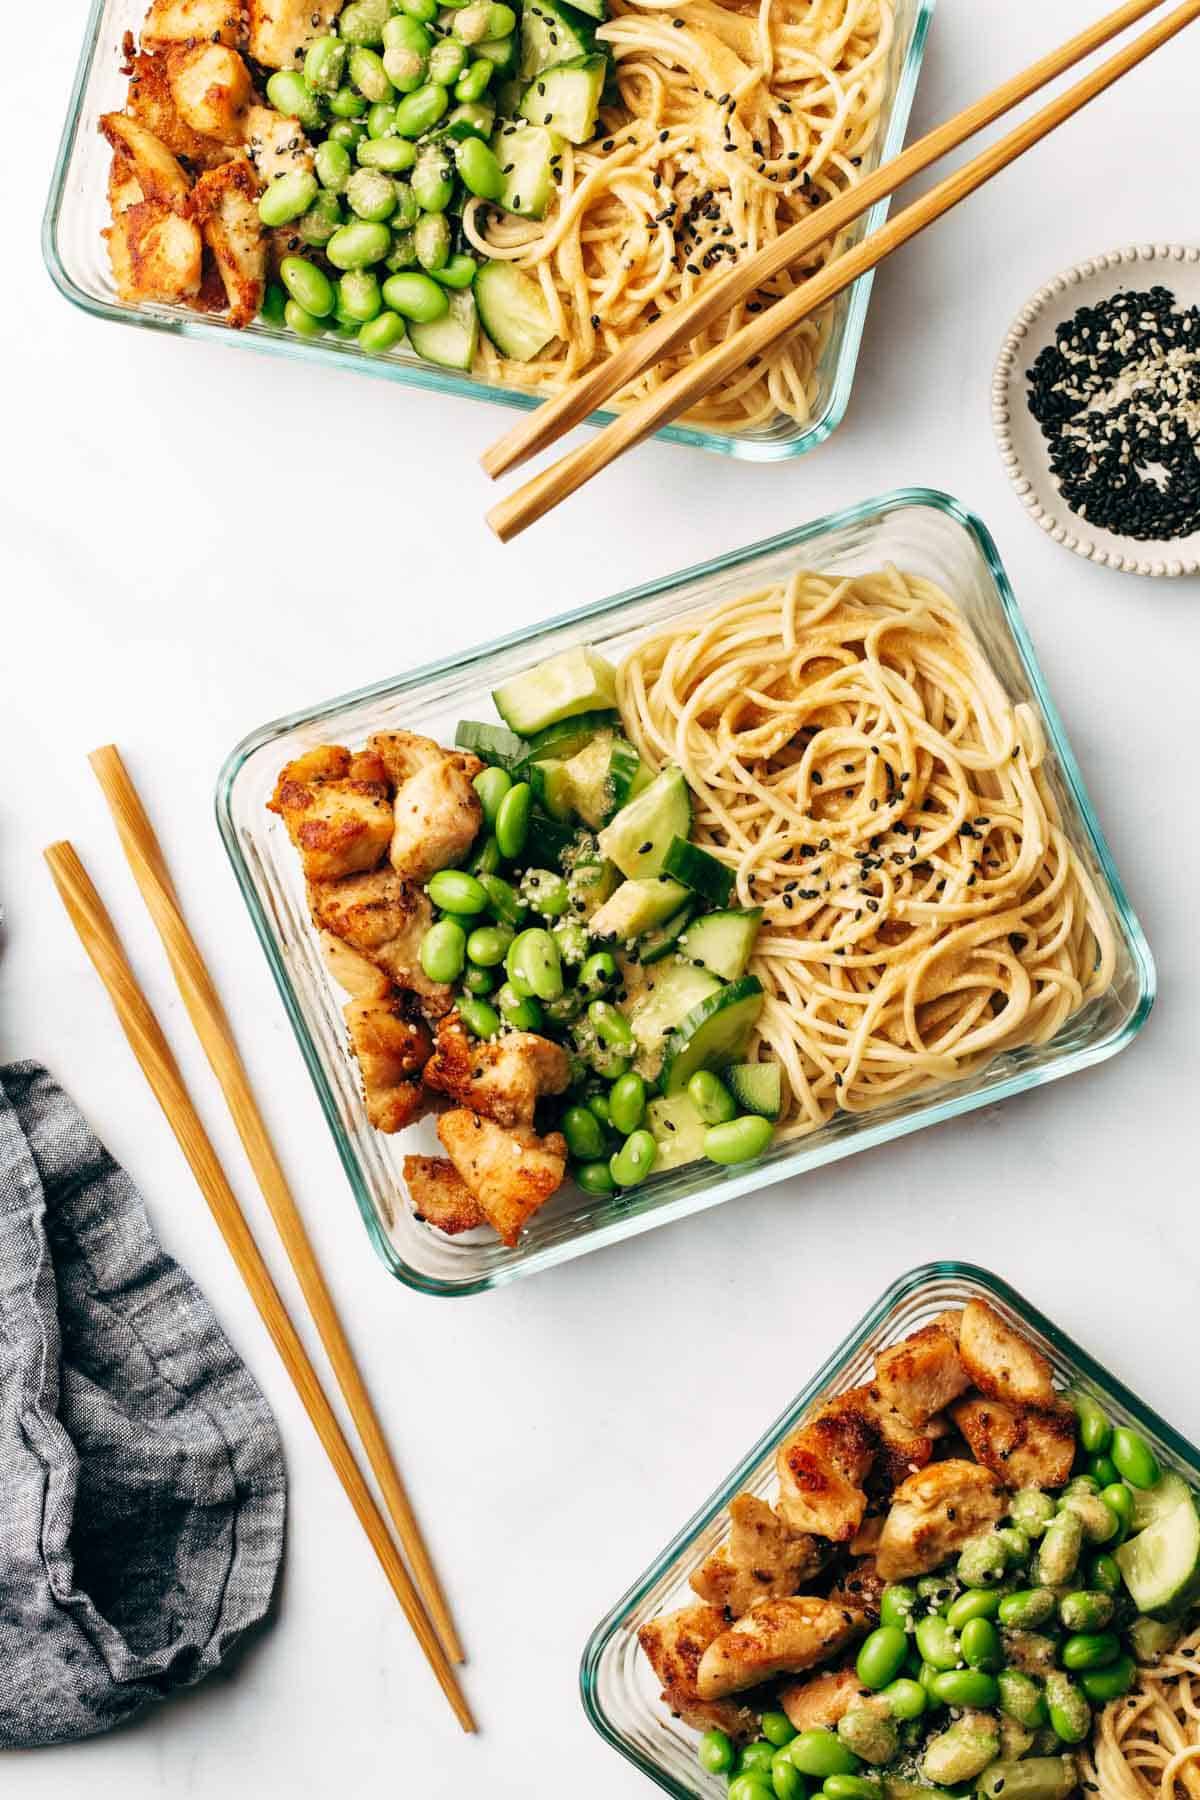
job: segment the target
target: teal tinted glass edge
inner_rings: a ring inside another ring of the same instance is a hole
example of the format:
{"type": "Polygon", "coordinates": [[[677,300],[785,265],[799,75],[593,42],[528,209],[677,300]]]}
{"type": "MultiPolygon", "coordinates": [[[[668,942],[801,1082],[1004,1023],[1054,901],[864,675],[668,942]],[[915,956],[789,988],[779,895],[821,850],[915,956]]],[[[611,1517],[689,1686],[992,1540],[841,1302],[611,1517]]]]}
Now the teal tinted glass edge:
{"type": "Polygon", "coordinates": [[[1051,707],[1035,653],[993,539],[980,519],[953,497],[933,489],[915,487],[895,490],[749,545],[484,643],[463,656],[444,659],[274,720],[247,736],[230,754],[219,775],[215,803],[221,837],[328,1123],[371,1242],[389,1272],[409,1288],[438,1297],[468,1297],[737,1198],[747,1193],[1062,1078],[1118,1054],[1142,1028],[1156,997],[1156,975],[1150,949],[1117,872],[1056,710],[1051,707]],[[1049,740],[1077,804],[1092,848],[1111,888],[1139,979],[1139,1001],[1120,1030],[1052,1065],[1019,1069],[984,1093],[948,1094],[915,1114],[861,1130],[852,1141],[808,1139],[796,1155],[769,1166],[749,1165],[742,1171],[724,1171],[701,1187],[649,1212],[619,1213],[581,1236],[465,1283],[446,1283],[410,1269],[383,1232],[351,1147],[341,1127],[337,1105],[240,847],[231,811],[232,788],[241,767],[256,750],[299,726],[316,726],[346,709],[382,697],[396,698],[444,675],[470,669],[502,651],[536,644],[547,633],[612,615],[673,588],[716,577],[767,554],[790,550],[833,532],[908,507],[929,507],[950,516],[972,537],[989,568],[1020,659],[1046,719],[1049,740]]]}
{"type": "Polygon", "coordinates": [[[1148,1434],[1157,1438],[1200,1484],[1200,1450],[1001,1277],[978,1265],[948,1260],[919,1265],[892,1283],[724,1481],[613,1606],[590,1635],[581,1657],[579,1677],[580,1697],[585,1715],[598,1734],[649,1779],[679,1800],[695,1800],[695,1795],[629,1745],[606,1715],[597,1695],[597,1672],[607,1646],[642,1599],[692,1543],[729,1504],[777,1442],[798,1423],[820,1392],[836,1383],[841,1372],[900,1304],[929,1284],[957,1280],[1000,1302],[1052,1344],[1079,1380],[1116,1403],[1148,1434]]]}
{"type": "MultiPolygon", "coordinates": [[[[83,94],[94,63],[105,0],[92,0],[42,222],[41,243],[45,266],[57,290],[70,303],[91,316],[132,326],[336,368],[425,390],[531,412],[542,402],[538,397],[414,363],[389,362],[268,330],[238,331],[200,316],[160,316],[99,298],[82,290],[68,275],[57,242],[58,225],[71,160],[80,129],[83,94]]],[[[803,455],[825,442],[844,420],[853,385],[874,278],[873,271],[860,277],[851,290],[843,337],[838,352],[829,399],[824,411],[799,436],[778,440],[755,440],[693,426],[670,425],[653,434],[664,440],[748,461],[777,462],[803,455]]],[[[920,0],[880,153],[881,163],[891,159],[902,149],[937,0],[920,0]]],[[[885,197],[863,217],[863,235],[868,235],[885,223],[892,201],[885,197]]],[[[600,426],[616,416],[608,410],[590,415],[588,423],[600,426]]]]}

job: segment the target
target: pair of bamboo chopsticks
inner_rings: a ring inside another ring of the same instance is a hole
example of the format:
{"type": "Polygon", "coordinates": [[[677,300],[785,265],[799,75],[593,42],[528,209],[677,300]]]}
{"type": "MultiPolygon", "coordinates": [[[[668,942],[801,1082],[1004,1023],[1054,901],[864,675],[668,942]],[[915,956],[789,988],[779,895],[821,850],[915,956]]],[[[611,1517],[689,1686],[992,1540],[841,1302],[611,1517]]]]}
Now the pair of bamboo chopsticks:
{"type": "MultiPolygon", "coordinates": [[[[585,444],[530,480],[487,514],[488,525],[505,543],[557,506],[625,451],[697,404],[720,380],[768,352],[806,318],[975,191],[1200,17],[1200,0],[1188,0],[1020,126],[943,181],[881,228],[614,419],[585,444]]],[[[493,479],[550,446],[633,379],[679,347],[753,291],[844,228],[879,201],[1162,4],[1162,0],[1128,1],[934,130],[854,188],[828,202],[741,265],[735,266],[684,306],[673,309],[624,348],[528,416],[493,444],[481,461],[493,479]]]]}
{"type": "Polygon", "coordinates": [[[196,1111],[164,1034],[131,969],[114,926],[74,849],[67,843],[53,844],[45,853],[54,881],[87,952],[102,979],[128,1040],[171,1126],[294,1385],[442,1690],[464,1731],[475,1731],[474,1721],[451,1664],[465,1660],[455,1627],[398,1470],[394,1463],[239,1055],[227,1016],[188,926],[156,835],[117,750],[109,745],[89,758],[114,818],[128,862],[167,952],[182,998],[233,1117],[410,1564],[410,1575],[272,1278],[196,1111]]]}

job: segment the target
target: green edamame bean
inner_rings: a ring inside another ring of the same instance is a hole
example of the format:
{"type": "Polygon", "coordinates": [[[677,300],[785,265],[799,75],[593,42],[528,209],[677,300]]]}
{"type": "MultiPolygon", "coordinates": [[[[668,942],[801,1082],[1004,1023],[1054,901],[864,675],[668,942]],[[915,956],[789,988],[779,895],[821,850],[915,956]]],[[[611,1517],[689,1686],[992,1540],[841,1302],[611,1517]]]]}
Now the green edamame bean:
{"type": "Polygon", "coordinates": [[[358,341],[365,351],[372,353],[382,353],[394,347],[403,341],[405,334],[405,321],[393,311],[384,310],[374,319],[364,324],[359,333],[358,341]]]}
{"type": "Polygon", "coordinates": [[[459,252],[450,257],[447,262],[441,269],[429,271],[440,284],[456,290],[462,290],[470,287],[478,271],[479,264],[469,253],[459,252]]]}
{"type": "Polygon", "coordinates": [[[954,1577],[943,1575],[920,1577],[916,1585],[918,1596],[930,1609],[944,1614],[959,1592],[959,1586],[954,1577]]]}
{"type": "Polygon", "coordinates": [[[763,1714],[760,1720],[760,1726],[764,1739],[777,1750],[791,1743],[797,1732],[784,1712],[772,1711],[763,1714]]]}
{"type": "Polygon", "coordinates": [[[919,1719],[927,1709],[929,1698],[925,1689],[918,1681],[904,1677],[899,1677],[883,1689],[881,1697],[886,1701],[894,1718],[903,1722],[919,1719]]]}
{"type": "Polygon", "coordinates": [[[286,256],[280,264],[280,278],[292,298],[307,312],[315,317],[322,318],[333,312],[336,298],[333,285],[321,269],[300,256],[286,256]]]}
{"type": "Polygon", "coordinates": [[[640,1127],[644,1116],[646,1100],[646,1086],[643,1077],[631,1071],[620,1076],[613,1084],[609,1094],[610,1121],[614,1129],[624,1136],[630,1135],[640,1127]]]}
{"type": "Polygon", "coordinates": [[[383,53],[383,63],[385,71],[397,92],[402,95],[407,95],[426,85],[428,70],[428,58],[411,48],[395,45],[385,49],[383,53]]]}
{"type": "Polygon", "coordinates": [[[320,190],[309,208],[294,224],[295,235],[306,245],[318,249],[323,248],[345,221],[343,212],[337,196],[331,192],[320,190]]]}
{"type": "MultiPolygon", "coordinates": [[[[352,153],[364,139],[364,127],[359,121],[352,119],[336,119],[329,127],[326,141],[337,143],[352,153]]],[[[358,96],[353,97],[358,100],[358,96]]]]}
{"type": "MultiPolygon", "coordinates": [[[[375,140],[368,139],[361,142],[357,150],[357,158],[361,167],[373,169],[392,176],[405,173],[414,167],[417,153],[413,145],[406,139],[396,136],[390,136],[375,140]]],[[[397,214],[403,211],[400,194],[397,198],[397,214]]]]}
{"type": "Polygon", "coordinates": [[[519,932],[506,955],[506,967],[510,981],[519,993],[523,992],[540,1000],[554,1000],[562,994],[564,985],[558,948],[549,932],[538,927],[519,932]]]}
{"type": "Polygon", "coordinates": [[[468,938],[467,952],[473,962],[485,968],[493,968],[503,962],[513,938],[513,931],[510,927],[485,925],[473,930],[468,938]]]}
{"type": "MultiPolygon", "coordinates": [[[[503,797],[497,809],[495,829],[497,840],[502,856],[510,860],[517,858],[523,850],[528,836],[533,797],[530,783],[517,781],[503,797]]],[[[445,296],[435,287],[441,299],[441,309],[434,317],[440,316],[449,308],[445,296]]]]}
{"type": "Polygon", "coordinates": [[[391,16],[383,28],[383,42],[386,50],[406,50],[424,61],[429,58],[439,40],[426,28],[427,24],[408,13],[402,12],[391,16]]]}
{"type": "Polygon", "coordinates": [[[961,1646],[957,1635],[952,1630],[946,1620],[937,1614],[931,1614],[917,1623],[915,1634],[917,1647],[924,1661],[937,1671],[948,1671],[957,1668],[961,1657],[961,1646]]]}
{"type": "Polygon", "coordinates": [[[336,232],[326,248],[326,255],[331,264],[340,271],[364,268],[381,261],[387,253],[391,243],[391,235],[385,224],[355,219],[336,232]]]}
{"type": "Polygon", "coordinates": [[[1082,1522],[1075,1511],[1064,1511],[1057,1514],[1045,1533],[1039,1548],[1036,1564],[1037,1581],[1044,1586],[1063,1586],[1071,1580],[1078,1564],[1084,1534],[1082,1522]]]}
{"type": "Polygon", "coordinates": [[[472,195],[493,201],[498,200],[503,192],[505,181],[500,162],[490,147],[482,138],[470,135],[457,145],[455,153],[456,165],[464,184],[472,195]]]}
{"type": "Polygon", "coordinates": [[[1026,1729],[1037,1730],[1047,1724],[1048,1714],[1045,1699],[1041,1689],[1033,1678],[1015,1669],[1005,1669],[997,1675],[998,1701],[1001,1711],[1026,1729]]]}
{"type": "Polygon", "coordinates": [[[452,38],[445,38],[438,41],[430,53],[428,71],[430,80],[445,87],[452,87],[467,66],[467,53],[463,45],[452,38]]]}
{"type": "Polygon", "coordinates": [[[1111,1623],[1115,1609],[1112,1594],[1097,1591],[1079,1590],[1063,1596],[1059,1603],[1059,1617],[1064,1628],[1070,1633],[1087,1633],[1101,1631],[1111,1623]]]}
{"type": "Polygon", "coordinates": [[[859,1758],[845,1746],[833,1732],[820,1726],[799,1732],[789,1747],[789,1756],[795,1767],[804,1775],[826,1781],[832,1776],[856,1774],[861,1766],[859,1758]]]}
{"type": "Polygon", "coordinates": [[[461,870],[444,869],[432,875],[427,886],[427,893],[434,906],[443,911],[461,915],[473,915],[485,911],[488,902],[486,892],[477,879],[461,870]]]}
{"type": "Polygon", "coordinates": [[[497,1004],[504,1018],[514,1029],[526,1031],[540,1031],[545,1023],[540,1003],[530,995],[523,994],[509,981],[501,987],[496,997],[497,1004]]]}
{"type": "MultiPolygon", "coordinates": [[[[580,968],[588,955],[588,935],[585,927],[577,921],[563,918],[552,927],[552,933],[559,948],[560,956],[565,966],[580,968]]],[[[585,996],[580,994],[580,1010],[585,996]]]]}
{"type": "Polygon", "coordinates": [[[457,81],[455,87],[455,99],[462,103],[472,103],[480,100],[492,79],[495,65],[487,58],[479,58],[472,61],[457,81]]]}
{"type": "Polygon", "coordinates": [[[370,106],[366,121],[366,135],[368,141],[380,141],[395,135],[395,106],[381,101],[370,106]]]}
{"type": "Polygon", "coordinates": [[[1036,1630],[1055,1615],[1056,1597],[1052,1590],[1044,1587],[1021,1591],[1005,1596],[1000,1600],[998,1615],[1001,1625],[1007,1628],[1022,1630],[1036,1630]]]}
{"type": "Polygon", "coordinates": [[[475,872],[488,897],[490,909],[500,922],[518,928],[527,915],[516,889],[496,874],[476,869],[475,872]]]}
{"type": "Polygon", "coordinates": [[[1014,1495],[1010,1508],[1010,1514],[1015,1524],[1031,1538],[1041,1538],[1056,1514],[1056,1504],[1049,1495],[1037,1489],[1021,1489],[1014,1495]]]}
{"type": "Polygon", "coordinates": [[[1049,1672],[1046,1681],[1046,1698],[1048,1709],[1049,1723],[1061,1741],[1071,1745],[1083,1742],[1091,1728],[1091,1709],[1081,1689],[1059,1670],[1049,1672]]]}
{"type": "Polygon", "coordinates": [[[608,1162],[603,1159],[593,1162],[581,1165],[574,1171],[574,1177],[578,1185],[586,1191],[595,1194],[609,1194],[615,1191],[617,1185],[612,1175],[608,1162]]]}
{"type": "Polygon", "coordinates": [[[401,11],[418,20],[428,24],[436,19],[439,11],[438,0],[399,0],[401,11]]]}
{"type": "MultiPolygon", "coordinates": [[[[423,273],[413,271],[390,275],[383,285],[383,295],[386,305],[404,317],[420,323],[430,322],[445,315],[450,306],[445,293],[423,273]]],[[[512,853],[505,848],[505,839],[501,836],[500,819],[498,815],[496,839],[502,856],[509,857],[512,853]]],[[[502,804],[501,811],[510,798],[511,793],[502,804]]]]}
{"type": "Polygon", "coordinates": [[[595,1161],[603,1156],[605,1149],[601,1127],[593,1114],[585,1106],[577,1105],[567,1109],[562,1118],[562,1131],[571,1156],[581,1162],[595,1161]]]}
{"type": "Polygon", "coordinates": [[[487,767],[474,778],[473,785],[482,807],[485,825],[490,830],[494,830],[499,804],[513,785],[511,776],[500,767],[487,767]]]}
{"type": "Polygon", "coordinates": [[[428,212],[443,212],[449,204],[454,192],[454,167],[440,145],[435,145],[418,153],[411,179],[413,191],[422,209],[428,212]]]}
{"type": "Polygon", "coordinates": [[[260,220],[265,227],[273,228],[285,225],[300,217],[309,208],[319,191],[316,176],[307,171],[293,170],[275,177],[259,198],[257,208],[260,220]]]}
{"type": "Polygon", "coordinates": [[[1007,1568],[1007,1555],[996,1534],[992,1533],[971,1539],[962,1549],[956,1567],[956,1573],[959,1580],[969,1587],[978,1588],[993,1587],[1003,1579],[1007,1568]]]}
{"type": "Polygon", "coordinates": [[[369,104],[394,102],[395,90],[382,59],[376,50],[363,46],[355,46],[349,53],[347,70],[350,83],[369,104]]]}
{"type": "Polygon", "coordinates": [[[1090,1394],[1078,1392],[1070,1396],[1078,1421],[1078,1434],[1081,1447],[1089,1454],[1100,1454],[1108,1451],[1112,1435],[1112,1426],[1104,1410],[1090,1394]]]}
{"type": "Polygon", "coordinates": [[[1120,1519],[1099,1496],[1081,1491],[1077,1491],[1066,1496],[1060,1503],[1062,1511],[1072,1513],[1079,1518],[1086,1540],[1092,1544],[1104,1544],[1116,1539],[1121,1529],[1120,1519]]]}
{"type": "Polygon", "coordinates": [[[856,1671],[861,1685],[873,1691],[879,1691],[889,1686],[898,1676],[907,1656],[908,1640],[903,1630],[897,1627],[881,1625],[868,1635],[860,1647],[856,1662],[856,1671]]]}
{"type": "Polygon", "coordinates": [[[1107,1666],[1081,1673],[1078,1684],[1087,1700],[1095,1705],[1103,1705],[1128,1693],[1134,1681],[1137,1671],[1134,1659],[1127,1654],[1122,1654],[1107,1666]]]}
{"type": "Polygon", "coordinates": [[[883,1625],[895,1626],[907,1632],[912,1629],[913,1615],[917,1602],[916,1590],[912,1586],[902,1583],[892,1583],[885,1589],[880,1606],[880,1618],[883,1625]]]}
{"type": "Polygon", "coordinates": [[[339,122],[352,121],[362,118],[368,110],[368,102],[349,85],[343,85],[327,102],[330,111],[339,122]]]}
{"type": "Polygon", "coordinates": [[[266,323],[277,326],[283,324],[287,297],[280,283],[271,281],[266,288],[259,316],[266,323]]]}
{"type": "Polygon", "coordinates": [[[344,42],[350,45],[377,45],[383,41],[383,28],[391,10],[389,0],[350,0],[341,13],[338,22],[338,30],[344,42]]]}
{"type": "Polygon", "coordinates": [[[350,177],[352,166],[349,150],[342,144],[331,139],[327,139],[318,146],[314,156],[314,167],[317,178],[323,187],[336,194],[343,192],[350,177]]]}
{"type": "Polygon", "coordinates": [[[822,1788],[823,1800],[881,1800],[881,1791],[878,1781],[864,1776],[838,1773],[826,1778],[822,1788]]]}
{"type": "Polygon", "coordinates": [[[587,1011],[589,1021],[604,1044],[624,1055],[632,1054],[636,1046],[633,1031],[624,1015],[613,1005],[603,1000],[595,1000],[589,1004],[587,1011]]]}
{"type": "Polygon", "coordinates": [[[764,1739],[751,1742],[740,1751],[736,1765],[736,1774],[748,1774],[756,1770],[769,1772],[774,1756],[774,1746],[764,1739]]]}
{"type": "Polygon", "coordinates": [[[1123,1579],[1119,1566],[1114,1557],[1102,1551],[1091,1559],[1089,1567],[1089,1588],[1114,1596],[1120,1594],[1123,1584],[1123,1579]]]}
{"type": "Polygon", "coordinates": [[[447,89],[435,83],[427,83],[404,96],[396,107],[396,130],[402,136],[412,139],[420,138],[434,126],[447,110],[449,99],[447,89]]]}
{"type": "Polygon", "coordinates": [[[580,971],[579,983],[585,992],[597,993],[616,982],[618,975],[618,969],[615,960],[609,952],[602,951],[593,954],[586,959],[580,971]]]}
{"type": "Polygon", "coordinates": [[[1000,1636],[995,1626],[989,1619],[978,1617],[968,1621],[961,1631],[961,1645],[963,1657],[971,1669],[991,1673],[997,1672],[1003,1664],[1004,1658],[1000,1636]]]}
{"type": "Polygon", "coordinates": [[[473,996],[482,997],[491,993],[495,989],[497,979],[494,970],[468,962],[462,978],[462,984],[467,992],[473,996]]]}
{"type": "Polygon", "coordinates": [[[285,306],[285,323],[290,330],[303,337],[317,337],[325,331],[329,320],[310,314],[293,299],[288,299],[285,306]]]}
{"type": "Polygon", "coordinates": [[[726,1166],[736,1165],[756,1158],[764,1153],[772,1140],[774,1127],[770,1120],[756,1115],[745,1115],[708,1128],[704,1140],[704,1154],[707,1159],[726,1166]]]}
{"type": "Polygon", "coordinates": [[[807,1784],[788,1754],[788,1746],[776,1751],[771,1768],[771,1778],[774,1800],[807,1800],[808,1790],[807,1784]]]}
{"type": "Polygon", "coordinates": [[[294,70],[278,70],[271,75],[266,84],[266,95],[271,105],[277,112],[296,119],[307,129],[319,129],[323,122],[322,108],[317,98],[310,90],[301,74],[294,70]]]}
{"type": "Polygon", "coordinates": [[[333,95],[340,86],[345,71],[347,45],[336,36],[325,35],[311,44],[306,52],[302,74],[306,85],[313,94],[333,95]]]}
{"type": "MultiPolygon", "coordinates": [[[[527,869],[522,877],[520,887],[522,897],[534,911],[548,918],[562,918],[568,910],[570,898],[566,883],[561,876],[548,869],[527,869]]],[[[422,224],[431,224],[436,222],[448,230],[444,218],[438,215],[428,215],[422,224]]]]}
{"type": "Polygon", "coordinates": [[[1118,1481],[1105,1488],[1099,1497],[1102,1502],[1117,1519],[1119,1532],[1122,1537],[1128,1534],[1133,1525],[1134,1504],[1133,1495],[1130,1488],[1123,1482],[1118,1481]]]}
{"type": "Polygon", "coordinates": [[[1119,1475],[1115,1465],[1106,1453],[1089,1457],[1087,1471],[1089,1477],[1095,1481],[1100,1490],[1119,1481],[1119,1475]]]}
{"type": "Polygon", "coordinates": [[[774,1791],[769,1770],[761,1768],[754,1768],[742,1774],[735,1775],[729,1784],[727,1791],[727,1800],[773,1800],[774,1791]]]}
{"type": "Polygon", "coordinates": [[[899,1735],[896,1726],[888,1715],[870,1707],[852,1706],[838,1723],[837,1731],[840,1741],[858,1757],[869,1764],[879,1766],[890,1763],[899,1750],[899,1735]]]}
{"type": "Polygon", "coordinates": [[[345,191],[346,202],[358,218],[375,223],[382,223],[392,215],[396,207],[395,182],[381,170],[369,167],[360,167],[352,174],[345,191]]]}
{"type": "Polygon", "coordinates": [[[349,318],[363,324],[377,318],[382,308],[381,292],[377,277],[368,270],[351,270],[342,276],[338,284],[338,304],[340,312],[349,318]]]}
{"type": "Polygon", "coordinates": [[[1114,1429],[1109,1450],[1111,1458],[1123,1479],[1133,1487],[1141,1489],[1154,1488],[1161,1478],[1161,1469],[1155,1454],[1142,1437],[1123,1425],[1114,1429]]]}
{"type": "Polygon", "coordinates": [[[1089,1633],[1078,1633],[1068,1637],[1062,1646],[1060,1654],[1064,1667],[1073,1672],[1088,1671],[1103,1668],[1115,1661],[1121,1652],[1120,1638],[1114,1633],[1101,1631],[1089,1633]]]}
{"type": "Polygon", "coordinates": [[[429,980],[441,983],[452,983],[461,975],[466,959],[466,938],[461,926],[451,919],[443,919],[431,926],[426,932],[421,942],[419,955],[422,968],[429,980]]]}
{"type": "Polygon", "coordinates": [[[604,1129],[613,1130],[609,1097],[605,1094],[593,1094],[586,1102],[588,1108],[593,1114],[604,1129]]]}
{"type": "Polygon", "coordinates": [[[724,1123],[736,1117],[737,1107],[732,1095],[716,1075],[706,1070],[701,1070],[692,1076],[688,1084],[687,1093],[703,1122],[710,1126],[724,1123]]]}
{"type": "Polygon", "coordinates": [[[731,1739],[723,1731],[714,1728],[705,1732],[700,1739],[697,1754],[700,1764],[707,1772],[717,1774],[726,1773],[733,1768],[735,1749],[731,1739]]]}
{"type": "Polygon", "coordinates": [[[332,316],[325,321],[326,325],[338,339],[350,340],[357,338],[362,327],[359,322],[342,313],[339,306],[335,305],[335,310],[332,316]]]}
{"type": "Polygon", "coordinates": [[[999,1701],[999,1687],[994,1676],[984,1671],[973,1669],[956,1669],[938,1673],[930,1685],[935,1698],[950,1707],[991,1708],[999,1701]]]}
{"type": "Polygon", "coordinates": [[[1008,1564],[1012,1566],[1022,1566],[1027,1563],[1032,1552],[1032,1542],[1028,1534],[1019,1527],[1011,1525],[999,1527],[995,1532],[995,1538],[1004,1550],[1008,1564]]]}
{"type": "Polygon", "coordinates": [[[620,1149],[610,1159],[610,1170],[614,1180],[620,1188],[636,1187],[649,1175],[657,1156],[657,1144],[651,1132],[640,1128],[631,1134],[620,1149]]]}
{"type": "Polygon", "coordinates": [[[460,1017],[471,1033],[478,1038],[491,1038],[496,1036],[500,1030],[501,1020],[495,1008],[482,998],[464,997],[457,1002],[457,1009],[460,1017]]]}
{"type": "Polygon", "coordinates": [[[996,1592],[980,1589],[971,1589],[959,1596],[947,1609],[945,1617],[952,1630],[959,1632],[973,1619],[993,1619],[999,1612],[1002,1597],[996,1592]]]}

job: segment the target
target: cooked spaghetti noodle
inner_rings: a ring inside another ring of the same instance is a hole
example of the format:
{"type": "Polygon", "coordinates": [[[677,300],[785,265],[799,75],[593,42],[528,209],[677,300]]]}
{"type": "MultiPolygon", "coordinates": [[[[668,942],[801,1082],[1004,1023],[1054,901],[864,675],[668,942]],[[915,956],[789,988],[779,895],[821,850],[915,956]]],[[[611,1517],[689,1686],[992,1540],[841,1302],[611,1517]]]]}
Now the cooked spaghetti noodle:
{"type": "Polygon", "coordinates": [[[1106,1800],[1200,1800],[1200,1630],[1193,1630],[1154,1666],[1139,1668],[1137,1681],[1129,1696],[1108,1705],[1100,1716],[1087,1754],[1080,1757],[1083,1791],[1098,1793],[1106,1800]]]}
{"type": "Polygon", "coordinates": [[[1043,765],[1044,743],[1035,712],[1009,700],[956,605],[930,581],[891,570],[845,580],[806,571],[652,635],[631,652],[618,673],[618,699],[627,733],[649,762],[679,764],[695,797],[694,838],[736,872],[736,904],[764,909],[752,967],[768,993],[752,1054],[775,1057],[785,1073],[784,1137],[813,1132],[840,1110],[862,1113],[937,1083],[969,1077],[1002,1050],[1049,1041],[1076,1009],[1111,983],[1116,945],[1091,879],[1065,835],[1043,765]]]}
{"type": "MultiPolygon", "coordinates": [[[[558,333],[555,340],[519,373],[522,385],[552,391],[622,346],[659,316],[856,181],[878,135],[894,34],[894,0],[612,0],[609,21],[596,33],[613,58],[620,103],[601,110],[601,128],[588,146],[563,148],[557,199],[544,223],[531,223],[471,201],[463,222],[468,236],[482,254],[515,262],[539,280],[558,333]]],[[[730,431],[762,427],[781,415],[804,422],[818,399],[817,364],[831,328],[829,311],[808,320],[775,351],[717,386],[689,418],[730,431]]],[[[814,253],[807,267],[788,272],[624,391],[616,404],[627,404],[796,285],[834,255],[832,241],[814,253]]],[[[517,371],[484,342],[480,354],[488,377],[512,383],[517,371]]]]}

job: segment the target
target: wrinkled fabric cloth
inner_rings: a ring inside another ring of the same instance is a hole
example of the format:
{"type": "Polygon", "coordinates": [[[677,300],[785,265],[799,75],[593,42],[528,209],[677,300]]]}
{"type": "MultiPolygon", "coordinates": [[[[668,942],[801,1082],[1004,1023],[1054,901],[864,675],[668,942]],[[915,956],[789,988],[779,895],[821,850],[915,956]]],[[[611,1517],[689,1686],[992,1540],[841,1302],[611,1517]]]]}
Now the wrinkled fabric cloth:
{"type": "Polygon", "coordinates": [[[137,1190],[43,1067],[23,1062],[0,1070],[0,1748],[28,1747],[76,1740],[104,1731],[153,1701],[212,1672],[269,1609],[283,1550],[286,1484],[281,1444],[271,1411],[193,1281],[160,1247],[137,1190]]]}

